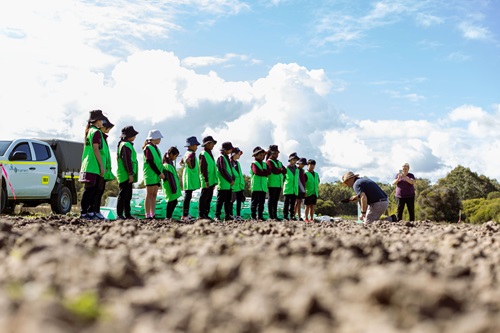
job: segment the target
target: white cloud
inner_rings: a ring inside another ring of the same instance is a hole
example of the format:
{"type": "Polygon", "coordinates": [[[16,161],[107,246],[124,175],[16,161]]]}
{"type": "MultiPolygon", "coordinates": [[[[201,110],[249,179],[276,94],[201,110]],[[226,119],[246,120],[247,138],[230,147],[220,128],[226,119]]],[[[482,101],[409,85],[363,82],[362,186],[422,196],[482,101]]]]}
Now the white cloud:
{"type": "Polygon", "coordinates": [[[459,25],[459,29],[460,29],[464,37],[464,38],[474,40],[486,40],[491,39],[492,35],[489,29],[479,25],[469,22],[461,22],[459,25]]]}
{"type": "Polygon", "coordinates": [[[451,52],[446,58],[447,60],[458,63],[468,61],[471,57],[461,52],[451,52]]]}
{"type": "Polygon", "coordinates": [[[429,27],[431,26],[440,24],[444,22],[445,21],[441,18],[430,14],[424,13],[418,13],[416,16],[416,21],[418,25],[425,27],[429,27]]]}
{"type": "Polygon", "coordinates": [[[182,65],[189,68],[194,68],[227,64],[231,62],[236,62],[238,61],[252,65],[260,64],[262,62],[260,60],[252,58],[246,55],[230,53],[225,55],[223,57],[205,56],[191,57],[187,57],[182,60],[182,65]]]}

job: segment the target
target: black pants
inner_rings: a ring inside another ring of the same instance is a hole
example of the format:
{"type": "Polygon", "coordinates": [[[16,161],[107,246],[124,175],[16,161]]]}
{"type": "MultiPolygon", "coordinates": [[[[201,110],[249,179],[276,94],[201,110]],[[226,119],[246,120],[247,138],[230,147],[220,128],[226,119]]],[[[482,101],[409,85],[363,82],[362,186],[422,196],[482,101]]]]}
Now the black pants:
{"type": "Polygon", "coordinates": [[[405,204],[406,204],[408,210],[409,216],[409,220],[414,222],[415,218],[414,209],[414,204],[415,196],[411,196],[413,197],[403,198],[396,198],[397,200],[397,215],[398,221],[402,220],[404,208],[405,204]]]}
{"type": "Polygon", "coordinates": [[[199,217],[202,218],[209,218],[209,214],[215,185],[212,185],[207,188],[203,188],[201,189],[201,193],[199,201],[199,217]]]}
{"type": "Polygon", "coordinates": [[[254,191],[252,192],[251,201],[251,214],[253,219],[257,219],[257,217],[262,220],[264,220],[263,214],[266,195],[266,192],[262,191],[254,191]]]}
{"type": "Polygon", "coordinates": [[[288,219],[290,212],[290,218],[292,218],[295,216],[294,207],[295,209],[296,196],[295,194],[291,194],[289,195],[285,195],[284,207],[284,211],[283,211],[285,220],[286,219],[288,219]]]}
{"type": "Polygon", "coordinates": [[[117,215],[120,217],[124,217],[131,218],[131,207],[130,203],[132,198],[133,190],[133,183],[131,183],[127,180],[119,184],[119,191],[117,199],[117,215]]]}
{"type": "MultiPolygon", "coordinates": [[[[95,211],[95,209],[98,193],[103,185],[104,181],[102,177],[97,176],[95,183],[85,183],[81,201],[81,214],[92,213],[99,212],[99,210],[95,211]]],[[[102,193],[101,196],[102,198],[102,193]]],[[[99,204],[100,205],[100,200],[99,204]]]]}
{"type": "Polygon", "coordinates": [[[185,217],[189,216],[190,204],[192,197],[193,190],[185,190],[184,197],[183,208],[183,212],[182,216],[185,217]]]}
{"type": "Polygon", "coordinates": [[[268,209],[269,217],[269,218],[273,219],[277,219],[277,209],[279,198],[281,191],[281,187],[269,187],[268,209]]]}
{"type": "Polygon", "coordinates": [[[245,200],[245,197],[243,191],[239,191],[237,192],[232,192],[231,207],[231,211],[233,211],[232,205],[236,200],[236,216],[240,216],[241,218],[241,210],[242,204],[245,200]]]}
{"type": "Polygon", "coordinates": [[[231,189],[225,190],[221,190],[219,189],[217,194],[216,207],[215,216],[220,219],[222,207],[224,206],[225,218],[226,219],[232,219],[232,206],[231,201],[232,195],[232,191],[231,189]]]}
{"type": "Polygon", "coordinates": [[[93,204],[93,210],[96,214],[100,212],[100,208],[103,195],[104,194],[106,181],[101,177],[100,176],[96,182],[96,186],[97,186],[93,204]]]}
{"type": "Polygon", "coordinates": [[[174,211],[177,205],[178,201],[177,199],[170,201],[167,203],[166,210],[166,217],[167,219],[171,219],[174,211]]]}

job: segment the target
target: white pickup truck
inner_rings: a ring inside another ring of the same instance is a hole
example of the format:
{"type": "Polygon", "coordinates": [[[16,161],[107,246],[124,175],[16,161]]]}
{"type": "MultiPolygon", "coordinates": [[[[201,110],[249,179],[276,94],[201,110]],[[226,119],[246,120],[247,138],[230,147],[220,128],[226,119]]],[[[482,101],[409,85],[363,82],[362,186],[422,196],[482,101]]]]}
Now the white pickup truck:
{"type": "Polygon", "coordinates": [[[77,194],[75,184],[79,174],[83,149],[83,143],[56,139],[16,139],[9,141],[0,141],[0,171],[1,177],[0,182],[1,186],[0,197],[0,212],[12,212],[16,204],[22,204],[28,207],[34,207],[44,203],[50,203],[53,213],[64,214],[70,212],[72,204],[77,204],[77,194]]]}

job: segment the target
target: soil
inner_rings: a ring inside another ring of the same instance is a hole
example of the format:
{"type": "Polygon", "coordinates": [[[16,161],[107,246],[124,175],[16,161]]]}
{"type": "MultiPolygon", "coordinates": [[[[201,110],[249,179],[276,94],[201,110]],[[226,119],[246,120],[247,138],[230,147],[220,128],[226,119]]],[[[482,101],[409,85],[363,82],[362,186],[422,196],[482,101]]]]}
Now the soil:
{"type": "Polygon", "coordinates": [[[275,222],[211,223],[203,220],[190,225],[160,221],[93,222],[71,217],[49,216],[41,218],[11,217],[1,216],[0,224],[0,332],[30,333],[35,332],[100,332],[105,333],[196,332],[346,332],[415,332],[492,333],[500,331],[500,225],[492,221],[480,225],[435,223],[430,221],[382,223],[364,226],[351,221],[315,223],[293,222],[275,222]]]}

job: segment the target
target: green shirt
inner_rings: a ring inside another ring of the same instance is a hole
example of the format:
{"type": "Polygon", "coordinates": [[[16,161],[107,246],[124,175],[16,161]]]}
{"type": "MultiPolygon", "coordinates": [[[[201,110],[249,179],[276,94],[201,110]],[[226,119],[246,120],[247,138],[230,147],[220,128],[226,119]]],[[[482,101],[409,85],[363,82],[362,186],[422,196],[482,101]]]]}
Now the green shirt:
{"type": "Polygon", "coordinates": [[[290,167],[290,166],[286,168],[287,172],[284,184],[284,188],[283,193],[285,195],[298,195],[298,191],[299,187],[298,183],[299,181],[299,172],[298,167],[295,167],[295,171],[293,173],[290,167]]]}
{"type": "MultiPolygon", "coordinates": [[[[206,152],[208,151],[203,150],[200,154],[200,156],[204,156],[205,162],[207,163],[208,181],[208,186],[211,186],[217,184],[217,178],[216,165],[214,160],[210,153],[206,152]]],[[[200,169],[199,175],[202,186],[205,187],[206,183],[205,179],[200,169]]]]}
{"type": "MultiPolygon", "coordinates": [[[[97,133],[101,134],[102,133],[96,126],[91,126],[87,134],[83,151],[82,156],[81,172],[91,173],[99,175],[100,173],[100,167],[93,149],[93,143],[92,145],[94,135],[97,133]]],[[[101,158],[102,160],[102,155],[101,158]]]]}
{"type": "MultiPolygon", "coordinates": [[[[264,176],[259,176],[254,174],[251,168],[250,167],[251,183],[251,190],[252,192],[257,191],[262,191],[267,192],[268,190],[268,177],[264,176]]],[[[254,164],[261,170],[266,170],[267,166],[265,162],[254,161],[253,164],[254,164]]]]}
{"type": "Polygon", "coordinates": [[[110,152],[109,147],[103,133],[101,131],[102,148],[100,151],[102,160],[105,170],[104,177],[103,175],[104,180],[109,181],[115,179],[115,177],[111,169],[111,156],[110,152]]]}
{"type": "Polygon", "coordinates": [[[131,142],[127,141],[122,141],[119,145],[117,156],[117,162],[118,166],[117,173],[117,179],[118,183],[122,183],[129,180],[129,175],[124,165],[124,163],[121,157],[121,152],[124,146],[131,150],[131,159],[134,179],[134,183],[138,181],[138,167],[137,154],[131,142]]]}
{"type": "MultiPolygon", "coordinates": [[[[268,185],[269,187],[280,188],[283,186],[283,182],[284,178],[283,174],[275,174],[271,173],[268,177],[268,185]]],[[[275,167],[281,169],[283,166],[281,162],[277,160],[270,159],[271,163],[273,163],[275,167]]]]}
{"type": "Polygon", "coordinates": [[[167,176],[162,182],[162,187],[167,201],[172,201],[178,199],[181,195],[181,191],[179,179],[177,173],[177,171],[174,165],[168,163],[164,163],[166,164],[163,164],[165,170],[173,175],[173,177],[175,181],[176,188],[176,192],[173,192],[171,188],[170,184],[167,179],[167,176]]]}
{"type": "Polygon", "coordinates": [[[306,181],[305,185],[306,189],[306,197],[309,196],[314,195],[318,196],[319,183],[320,183],[319,177],[318,173],[317,173],[313,171],[312,173],[308,171],[305,173],[306,177],[306,181]]]}
{"type": "MultiPolygon", "coordinates": [[[[143,169],[144,181],[145,185],[152,185],[159,184],[161,179],[159,175],[154,172],[150,165],[146,160],[146,155],[144,152],[143,157],[143,162],[144,160],[143,169]]],[[[148,143],[144,150],[149,149],[152,153],[154,160],[154,164],[157,166],[158,170],[163,171],[163,166],[161,156],[161,154],[156,146],[150,143],[148,143]]]]}
{"type": "MultiPolygon", "coordinates": [[[[227,190],[231,189],[231,183],[226,180],[221,173],[217,167],[218,188],[218,189],[223,190],[227,190]]],[[[223,158],[225,163],[226,169],[229,174],[234,177],[233,170],[233,169],[230,164],[229,158],[227,156],[223,155],[222,156],[223,158]]]]}
{"type": "Polygon", "coordinates": [[[235,177],[234,183],[232,187],[232,191],[235,192],[243,191],[245,187],[245,182],[244,177],[242,173],[241,166],[239,162],[240,161],[233,161],[233,163],[231,163],[231,167],[233,171],[233,174],[235,177]]]}
{"type": "Polygon", "coordinates": [[[199,163],[198,158],[194,152],[189,149],[185,154],[183,158],[184,165],[182,184],[183,182],[183,190],[195,190],[200,188],[201,184],[199,174],[199,163]],[[194,154],[194,167],[190,168],[186,162],[187,158],[192,154],[194,154]]]}

